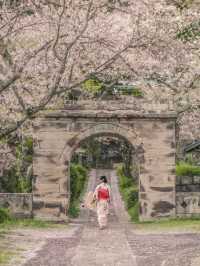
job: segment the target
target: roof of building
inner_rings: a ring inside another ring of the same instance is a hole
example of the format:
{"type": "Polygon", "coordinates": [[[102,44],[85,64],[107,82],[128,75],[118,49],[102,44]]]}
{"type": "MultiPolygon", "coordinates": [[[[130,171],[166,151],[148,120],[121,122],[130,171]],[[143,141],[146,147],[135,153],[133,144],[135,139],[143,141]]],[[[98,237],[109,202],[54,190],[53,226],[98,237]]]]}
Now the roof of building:
{"type": "Polygon", "coordinates": [[[200,140],[196,140],[190,144],[186,145],[184,148],[184,152],[189,152],[195,149],[200,148],[200,140]]]}

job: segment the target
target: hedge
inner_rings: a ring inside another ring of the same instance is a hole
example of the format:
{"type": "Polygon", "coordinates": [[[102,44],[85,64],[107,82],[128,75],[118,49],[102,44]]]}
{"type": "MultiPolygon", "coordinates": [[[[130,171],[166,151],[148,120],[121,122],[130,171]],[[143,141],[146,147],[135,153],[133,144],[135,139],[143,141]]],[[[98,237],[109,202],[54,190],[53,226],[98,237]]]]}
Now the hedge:
{"type": "Polygon", "coordinates": [[[86,168],[79,164],[71,164],[70,169],[70,193],[71,191],[70,200],[70,204],[68,212],[71,217],[77,217],[79,214],[79,208],[80,198],[85,186],[86,181],[88,176],[86,168]]]}
{"type": "Polygon", "coordinates": [[[3,223],[7,221],[11,220],[11,217],[8,209],[6,208],[0,208],[0,223],[3,223]]]}
{"type": "Polygon", "coordinates": [[[179,176],[200,176],[200,168],[199,166],[195,166],[188,163],[182,162],[180,162],[180,163],[176,165],[176,175],[179,176]]]}
{"type": "Polygon", "coordinates": [[[130,216],[132,221],[138,221],[139,219],[139,211],[138,192],[138,188],[137,184],[135,184],[132,176],[126,176],[124,173],[124,167],[119,167],[117,171],[117,174],[119,178],[119,186],[122,197],[125,203],[125,206],[130,216]]]}

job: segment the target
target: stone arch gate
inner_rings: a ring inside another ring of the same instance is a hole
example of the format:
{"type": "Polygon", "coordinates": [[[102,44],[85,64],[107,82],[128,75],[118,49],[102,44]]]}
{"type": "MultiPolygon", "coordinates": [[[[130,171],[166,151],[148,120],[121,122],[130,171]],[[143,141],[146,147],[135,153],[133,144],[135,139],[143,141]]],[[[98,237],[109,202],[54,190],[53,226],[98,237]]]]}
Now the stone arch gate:
{"type": "Polygon", "coordinates": [[[94,111],[82,111],[78,110],[62,110],[43,112],[34,121],[34,132],[35,144],[33,167],[34,171],[33,198],[33,212],[34,216],[42,219],[55,220],[62,220],[66,218],[70,195],[69,182],[69,171],[70,159],[73,152],[85,138],[96,135],[110,134],[124,138],[133,146],[137,156],[140,170],[139,183],[140,220],[150,220],[162,217],[174,217],[176,212],[175,207],[175,134],[176,116],[174,113],[156,114],[135,114],[130,112],[94,111]]]}

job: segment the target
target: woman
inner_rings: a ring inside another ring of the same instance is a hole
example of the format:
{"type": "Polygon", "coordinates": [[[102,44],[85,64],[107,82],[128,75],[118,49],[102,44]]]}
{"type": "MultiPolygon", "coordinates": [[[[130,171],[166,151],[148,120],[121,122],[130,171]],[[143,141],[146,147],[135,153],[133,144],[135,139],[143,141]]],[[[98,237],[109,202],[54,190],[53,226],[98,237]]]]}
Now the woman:
{"type": "Polygon", "coordinates": [[[98,201],[97,202],[97,213],[98,221],[100,229],[104,229],[107,225],[107,218],[109,211],[109,205],[111,196],[111,192],[110,187],[108,184],[106,176],[101,176],[100,179],[101,183],[96,187],[94,194],[94,200],[98,201]]]}

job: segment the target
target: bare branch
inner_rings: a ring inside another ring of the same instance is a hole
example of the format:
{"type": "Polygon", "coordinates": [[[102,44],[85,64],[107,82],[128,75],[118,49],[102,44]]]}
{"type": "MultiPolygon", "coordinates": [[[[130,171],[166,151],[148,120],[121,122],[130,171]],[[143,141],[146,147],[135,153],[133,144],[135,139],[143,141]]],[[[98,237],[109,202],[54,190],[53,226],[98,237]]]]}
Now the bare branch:
{"type": "Polygon", "coordinates": [[[13,86],[12,89],[18,101],[24,112],[26,111],[26,107],[24,102],[22,98],[19,94],[17,89],[16,86],[13,86]]]}

